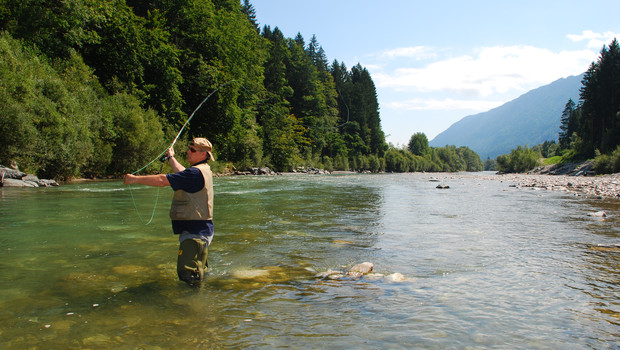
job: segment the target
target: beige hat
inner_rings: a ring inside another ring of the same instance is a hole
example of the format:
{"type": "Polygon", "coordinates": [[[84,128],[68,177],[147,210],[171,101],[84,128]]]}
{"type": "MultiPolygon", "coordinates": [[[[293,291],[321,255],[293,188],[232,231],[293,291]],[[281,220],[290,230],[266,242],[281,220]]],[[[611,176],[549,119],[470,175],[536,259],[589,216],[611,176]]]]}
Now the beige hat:
{"type": "Polygon", "coordinates": [[[210,157],[206,159],[209,159],[213,161],[215,160],[212,153],[212,145],[210,141],[209,141],[205,138],[194,138],[190,143],[190,145],[198,150],[203,152],[207,152],[209,156],[210,157]]]}

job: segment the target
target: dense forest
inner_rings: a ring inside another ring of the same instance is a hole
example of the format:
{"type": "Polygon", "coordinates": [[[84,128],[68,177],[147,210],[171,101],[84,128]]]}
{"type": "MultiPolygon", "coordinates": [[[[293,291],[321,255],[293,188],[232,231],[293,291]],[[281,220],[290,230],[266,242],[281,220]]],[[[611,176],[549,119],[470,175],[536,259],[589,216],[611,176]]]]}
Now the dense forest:
{"type": "MultiPolygon", "coordinates": [[[[359,64],[349,68],[336,60],[329,63],[325,52],[314,35],[308,42],[299,34],[294,38],[286,38],[277,27],[259,26],[253,6],[249,1],[229,0],[70,0],[56,1],[34,0],[2,0],[0,9],[0,164],[12,165],[41,176],[59,179],[86,177],[117,176],[140,168],[166,149],[189,116],[194,116],[177,146],[184,148],[188,137],[205,136],[213,142],[217,171],[227,167],[268,166],[279,171],[289,171],[301,166],[321,167],[329,170],[408,171],[448,171],[481,170],[482,164],[475,153],[464,147],[428,148],[424,153],[387,145],[381,128],[376,89],[368,70],[359,64]]],[[[156,171],[160,167],[154,162],[146,171],[156,171]]]]}
{"type": "Polygon", "coordinates": [[[560,149],[567,151],[566,155],[575,158],[584,158],[597,157],[597,173],[620,172],[620,46],[616,38],[608,46],[604,46],[598,59],[590,65],[584,76],[578,104],[571,100],[568,101],[562,115],[559,138],[560,149]]]}
{"type": "Polygon", "coordinates": [[[594,170],[599,174],[620,172],[620,46],[616,38],[608,46],[604,46],[597,60],[591,63],[583,78],[578,103],[569,98],[564,108],[561,118],[560,132],[558,136],[558,142],[548,141],[532,148],[524,147],[519,147],[507,155],[499,156],[496,161],[498,170],[505,172],[520,172],[527,171],[539,165],[538,161],[541,157],[553,159],[550,163],[556,162],[565,163],[594,159],[594,170]]]}

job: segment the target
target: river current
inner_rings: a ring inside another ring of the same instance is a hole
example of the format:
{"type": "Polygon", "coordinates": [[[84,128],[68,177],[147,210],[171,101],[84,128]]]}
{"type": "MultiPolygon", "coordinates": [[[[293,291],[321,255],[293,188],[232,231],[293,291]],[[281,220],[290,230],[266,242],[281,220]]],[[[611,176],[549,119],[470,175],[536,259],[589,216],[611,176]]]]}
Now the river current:
{"type": "Polygon", "coordinates": [[[122,185],[120,181],[79,183],[40,189],[0,188],[0,347],[4,349],[162,349],[177,348],[210,349],[490,349],[620,349],[620,250],[612,245],[620,243],[620,202],[616,199],[589,199],[564,193],[519,189],[481,174],[290,175],[262,177],[224,177],[215,179],[215,237],[208,252],[209,273],[201,287],[193,289],[176,279],[177,237],[172,234],[168,214],[172,190],[122,185]],[[316,277],[325,270],[345,270],[360,262],[373,262],[375,274],[358,279],[316,277]],[[605,210],[606,218],[587,215],[605,210]],[[447,185],[450,189],[436,189],[437,184],[447,185]],[[154,219],[147,223],[155,206],[154,219]]]}

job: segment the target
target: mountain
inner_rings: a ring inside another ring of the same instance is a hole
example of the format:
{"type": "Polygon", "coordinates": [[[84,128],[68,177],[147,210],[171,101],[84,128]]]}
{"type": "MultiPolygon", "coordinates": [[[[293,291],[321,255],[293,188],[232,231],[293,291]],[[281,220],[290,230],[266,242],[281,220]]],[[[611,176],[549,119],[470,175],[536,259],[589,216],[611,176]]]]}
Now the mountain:
{"type": "Polygon", "coordinates": [[[490,158],[494,159],[499,155],[508,153],[519,145],[532,147],[546,141],[557,140],[561,121],[561,115],[567,102],[571,99],[578,103],[583,74],[560,79],[552,83],[530,91],[503,105],[485,112],[465,117],[452,125],[429,142],[430,146],[437,147],[442,147],[447,145],[466,146],[478,153],[483,160],[490,158]]]}

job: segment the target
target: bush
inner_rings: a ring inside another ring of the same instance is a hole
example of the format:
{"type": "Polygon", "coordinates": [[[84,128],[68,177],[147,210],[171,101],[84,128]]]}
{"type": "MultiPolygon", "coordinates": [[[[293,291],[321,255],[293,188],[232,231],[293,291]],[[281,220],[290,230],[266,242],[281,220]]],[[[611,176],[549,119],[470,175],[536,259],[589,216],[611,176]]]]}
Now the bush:
{"type": "Polygon", "coordinates": [[[612,154],[604,154],[598,155],[595,159],[593,167],[597,174],[608,174],[620,172],[620,145],[612,154]]]}
{"type": "Polygon", "coordinates": [[[489,158],[484,162],[484,170],[487,171],[497,171],[498,169],[497,165],[497,161],[489,158]]]}
{"type": "Polygon", "coordinates": [[[496,158],[498,170],[505,173],[526,172],[532,169],[537,165],[538,161],[541,158],[541,154],[525,146],[518,146],[517,149],[513,149],[509,155],[501,155],[496,158]]]}

